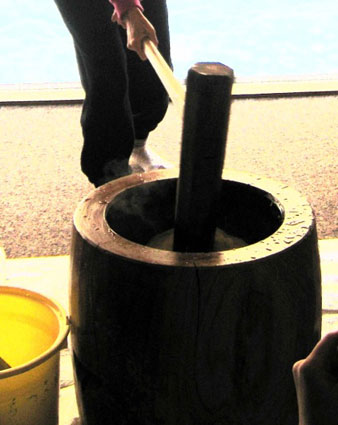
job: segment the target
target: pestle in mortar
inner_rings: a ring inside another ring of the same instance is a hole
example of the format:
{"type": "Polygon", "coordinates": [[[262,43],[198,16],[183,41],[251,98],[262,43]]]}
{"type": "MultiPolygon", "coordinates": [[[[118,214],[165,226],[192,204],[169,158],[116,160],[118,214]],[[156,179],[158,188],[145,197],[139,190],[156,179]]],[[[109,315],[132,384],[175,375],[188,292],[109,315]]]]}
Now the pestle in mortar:
{"type": "Polygon", "coordinates": [[[189,70],[187,82],[187,90],[185,104],[179,179],[178,178],[174,233],[174,250],[184,252],[207,252],[213,250],[216,230],[216,216],[217,204],[220,200],[223,167],[231,101],[231,92],[233,81],[233,70],[225,65],[217,63],[198,63],[189,70]]]}
{"type": "Polygon", "coordinates": [[[216,228],[216,215],[217,205],[220,200],[225,149],[229,119],[231,99],[231,91],[234,77],[232,69],[220,63],[198,63],[191,68],[188,74],[186,96],[182,86],[175,78],[171,70],[154,45],[150,40],[145,40],[144,45],[145,53],[161,80],[172,100],[174,105],[180,116],[184,115],[179,180],[178,178],[174,228],[155,236],[147,244],[152,247],[183,252],[204,252],[237,248],[247,244],[242,240],[227,234],[220,229],[216,228]]]}

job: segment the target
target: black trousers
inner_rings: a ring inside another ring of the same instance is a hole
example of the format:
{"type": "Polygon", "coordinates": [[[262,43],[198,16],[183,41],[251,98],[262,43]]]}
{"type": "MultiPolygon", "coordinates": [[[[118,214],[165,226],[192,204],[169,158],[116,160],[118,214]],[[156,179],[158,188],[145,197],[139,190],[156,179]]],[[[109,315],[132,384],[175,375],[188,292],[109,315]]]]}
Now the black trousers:
{"type": "MultiPolygon", "coordinates": [[[[85,91],[85,97],[81,118],[84,141],[81,157],[81,168],[92,183],[103,176],[103,165],[111,160],[129,158],[135,138],[146,138],[149,132],[153,130],[163,118],[168,106],[168,95],[148,61],[144,62],[139,59],[136,53],[127,49],[125,30],[111,21],[113,6],[106,0],[55,0],[55,1],[68,28],[73,37],[82,85],[85,91]]],[[[167,8],[165,0],[143,0],[142,4],[145,10],[145,14],[156,30],[159,41],[159,50],[170,65],[170,47],[167,8]]]]}

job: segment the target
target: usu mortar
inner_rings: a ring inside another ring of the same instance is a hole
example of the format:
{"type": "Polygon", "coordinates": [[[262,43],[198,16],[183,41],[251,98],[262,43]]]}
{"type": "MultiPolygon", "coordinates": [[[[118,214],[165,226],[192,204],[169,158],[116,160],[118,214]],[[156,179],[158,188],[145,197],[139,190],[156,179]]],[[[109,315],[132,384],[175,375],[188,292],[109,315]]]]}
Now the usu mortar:
{"type": "MultiPolygon", "coordinates": [[[[298,425],[297,405],[291,370],[294,362],[306,356],[320,337],[321,319],[321,290],[318,248],[315,221],[310,205],[299,193],[290,188],[263,178],[229,170],[218,176],[220,164],[213,178],[217,185],[216,194],[203,217],[213,223],[206,233],[210,236],[216,228],[246,242],[248,246],[220,251],[186,249],[190,237],[199,244],[196,229],[203,230],[203,224],[177,226],[180,191],[183,183],[197,181],[196,169],[192,167],[189,177],[182,177],[183,145],[180,177],[175,170],[136,174],[113,181],[92,192],[79,205],[75,214],[71,258],[71,329],[78,402],[83,425],[95,425],[98,419],[104,424],[205,425],[217,424],[298,425]],[[149,247],[148,243],[157,235],[174,228],[182,236],[185,226],[190,228],[182,250],[166,250],[149,247]]],[[[195,201],[190,199],[182,208],[188,213],[195,201]]],[[[197,115],[186,113],[184,127],[190,127],[186,120],[197,115]]],[[[187,105],[189,96],[188,80],[187,105]]]]}

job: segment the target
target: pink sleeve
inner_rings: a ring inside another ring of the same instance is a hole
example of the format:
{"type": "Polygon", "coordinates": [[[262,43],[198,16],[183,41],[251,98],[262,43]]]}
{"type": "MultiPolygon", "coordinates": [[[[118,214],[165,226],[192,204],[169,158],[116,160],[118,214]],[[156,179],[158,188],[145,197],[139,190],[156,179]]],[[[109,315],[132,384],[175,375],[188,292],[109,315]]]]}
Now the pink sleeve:
{"type": "Polygon", "coordinates": [[[133,7],[137,7],[141,9],[143,12],[143,8],[141,4],[141,0],[109,0],[110,2],[114,7],[119,19],[120,19],[123,14],[130,8],[133,7]]]}

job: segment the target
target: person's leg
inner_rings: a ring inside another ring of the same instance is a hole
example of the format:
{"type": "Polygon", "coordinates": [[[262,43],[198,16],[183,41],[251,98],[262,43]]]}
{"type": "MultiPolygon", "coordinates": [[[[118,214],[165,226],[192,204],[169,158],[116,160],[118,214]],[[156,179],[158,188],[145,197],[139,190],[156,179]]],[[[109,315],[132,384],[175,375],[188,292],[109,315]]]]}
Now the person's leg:
{"type": "MultiPolygon", "coordinates": [[[[149,132],[155,129],[158,123],[162,121],[168,106],[168,96],[156,73],[148,61],[144,62],[140,60],[135,52],[126,50],[127,61],[129,82],[129,97],[133,114],[134,120],[135,135],[136,139],[146,139],[149,132]]],[[[144,13],[155,28],[159,42],[158,48],[166,61],[171,65],[170,52],[170,45],[167,8],[165,0],[143,0],[144,13]]],[[[125,37],[123,29],[121,29],[121,37],[125,37]]]]}
{"type": "MultiPolygon", "coordinates": [[[[146,149],[146,142],[149,132],[155,129],[159,122],[161,122],[167,110],[168,104],[168,96],[164,88],[152,66],[148,61],[144,62],[140,60],[135,52],[131,51],[126,51],[129,82],[130,86],[129,91],[129,96],[134,118],[135,138],[134,147],[130,160],[131,167],[139,166],[145,171],[161,168],[166,168],[171,165],[168,163],[164,163],[163,159],[159,157],[148,149],[146,149]]],[[[170,42],[168,22],[168,14],[165,0],[143,0],[144,12],[146,16],[155,28],[159,42],[158,48],[166,61],[171,67],[170,48],[170,42]]],[[[125,40],[125,34],[121,29],[121,37],[125,40]]]]}
{"type": "Polygon", "coordinates": [[[128,159],[133,148],[134,134],[133,120],[129,101],[125,51],[120,38],[120,34],[116,24],[112,24],[110,20],[113,9],[107,0],[55,0],[66,24],[73,37],[83,86],[86,93],[81,119],[84,138],[84,143],[81,158],[82,170],[95,185],[107,172],[114,178],[114,169],[107,170],[107,164],[120,164],[125,170],[117,170],[117,174],[124,174],[128,167],[128,159]]]}

